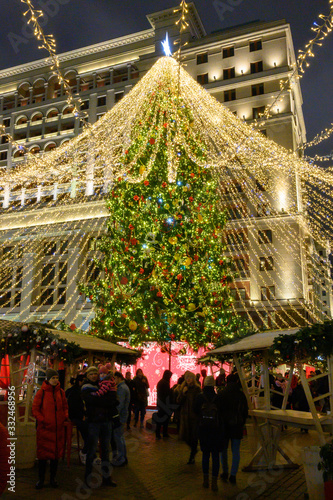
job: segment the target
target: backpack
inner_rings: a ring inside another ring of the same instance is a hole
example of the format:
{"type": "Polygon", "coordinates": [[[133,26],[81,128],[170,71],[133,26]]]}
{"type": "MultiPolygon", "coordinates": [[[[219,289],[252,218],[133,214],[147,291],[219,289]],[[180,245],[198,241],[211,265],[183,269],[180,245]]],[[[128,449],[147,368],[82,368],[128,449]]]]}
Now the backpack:
{"type": "Polygon", "coordinates": [[[204,396],[205,400],[201,408],[200,421],[199,425],[204,428],[208,428],[215,429],[219,427],[219,414],[218,409],[215,402],[216,397],[211,401],[204,396]]]}

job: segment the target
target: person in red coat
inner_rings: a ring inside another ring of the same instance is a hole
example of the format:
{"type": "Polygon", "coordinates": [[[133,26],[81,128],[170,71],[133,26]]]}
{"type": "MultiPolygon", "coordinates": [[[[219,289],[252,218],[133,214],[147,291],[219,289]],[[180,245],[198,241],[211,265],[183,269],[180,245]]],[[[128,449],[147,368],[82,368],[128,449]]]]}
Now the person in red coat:
{"type": "Polygon", "coordinates": [[[0,497],[6,488],[9,477],[10,469],[9,456],[10,450],[8,446],[9,440],[8,442],[9,435],[7,430],[0,422],[0,497]]]}
{"type": "Polygon", "coordinates": [[[32,407],[32,411],[37,421],[37,453],[39,472],[39,479],[36,485],[36,489],[41,489],[44,485],[47,460],[50,460],[50,483],[51,487],[56,488],[58,484],[55,478],[58,464],[58,459],[63,455],[65,440],[65,434],[64,423],[68,418],[68,405],[65,393],[60,386],[58,373],[52,369],[46,370],[46,379],[43,383],[41,388],[35,396],[32,407]]]}

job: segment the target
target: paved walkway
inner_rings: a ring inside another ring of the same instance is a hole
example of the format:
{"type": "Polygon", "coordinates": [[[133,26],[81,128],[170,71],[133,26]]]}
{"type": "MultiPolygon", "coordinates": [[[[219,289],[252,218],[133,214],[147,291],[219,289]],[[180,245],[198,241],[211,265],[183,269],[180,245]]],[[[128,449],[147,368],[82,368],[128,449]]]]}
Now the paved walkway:
{"type": "MultiPolygon", "coordinates": [[[[186,465],[190,451],[185,444],[178,441],[177,435],[156,442],[154,432],[146,429],[133,428],[126,435],[129,465],[114,470],[113,476],[118,484],[117,488],[107,488],[103,487],[88,491],[83,486],[84,466],[78,464],[77,450],[73,449],[70,469],[63,461],[59,465],[58,480],[60,487],[55,490],[47,487],[37,492],[34,487],[37,477],[37,468],[17,471],[16,493],[5,493],[2,498],[9,500],[13,499],[22,500],[42,499],[49,500],[82,500],[111,498],[117,500],[186,500],[217,499],[215,498],[242,500],[291,500],[304,499],[306,490],[303,468],[291,471],[264,471],[253,473],[245,473],[240,470],[237,476],[237,486],[226,484],[219,480],[219,492],[215,493],[202,488],[201,453],[199,452],[194,465],[186,465]]],[[[316,434],[310,431],[308,435],[301,435],[298,429],[289,429],[283,432],[282,446],[295,460],[299,460],[302,448],[316,443],[316,434]]],[[[249,462],[251,456],[249,439],[245,437],[242,441],[241,454],[241,468],[249,462]]]]}

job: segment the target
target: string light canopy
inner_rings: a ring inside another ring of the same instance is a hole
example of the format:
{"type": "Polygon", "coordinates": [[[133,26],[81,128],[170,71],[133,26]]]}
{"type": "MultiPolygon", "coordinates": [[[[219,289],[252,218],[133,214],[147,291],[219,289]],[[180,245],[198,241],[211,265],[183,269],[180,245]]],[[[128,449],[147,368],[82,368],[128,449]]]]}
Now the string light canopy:
{"type": "MultiPolygon", "coordinates": [[[[236,264],[238,277],[248,278],[251,269],[258,269],[258,261],[262,267],[261,272],[251,272],[251,277],[260,291],[270,281],[276,290],[252,302],[251,308],[261,320],[274,311],[273,327],[304,324],[321,318],[323,305],[321,298],[314,302],[305,288],[302,269],[306,268],[310,280],[314,283],[322,270],[309,243],[311,238],[324,245],[332,233],[332,171],[312,165],[268,139],[235,116],[197,84],[172,57],[160,58],[144,78],[113,108],[88,131],[52,152],[20,164],[13,170],[5,172],[1,180],[3,206],[7,207],[9,217],[3,219],[0,248],[3,252],[9,245],[23,244],[27,257],[23,275],[34,277],[33,284],[26,278],[22,288],[18,284],[5,305],[7,314],[15,311],[15,298],[25,296],[28,292],[36,297],[33,314],[38,314],[40,321],[51,314],[58,315],[62,307],[77,327],[94,313],[87,313],[85,297],[78,303],[77,276],[88,278],[95,268],[92,254],[88,268],[86,255],[91,237],[100,237],[105,231],[105,223],[108,213],[104,206],[103,197],[119,178],[132,184],[145,182],[156,163],[158,151],[166,145],[168,180],[169,189],[175,188],[179,159],[178,153],[181,149],[202,170],[209,170],[218,182],[222,209],[228,208],[230,219],[225,233],[220,235],[226,242],[226,252],[236,264]],[[8,201],[14,197],[25,205],[33,198],[39,202],[51,195],[41,210],[33,210],[29,225],[26,210],[14,214],[8,201]],[[34,275],[34,270],[43,267],[49,254],[57,256],[58,265],[67,266],[69,278],[55,278],[54,267],[34,275]],[[203,156],[194,158],[189,140],[192,136],[200,138],[203,156]],[[264,257],[258,243],[258,230],[274,232],[274,240],[266,236],[264,257]],[[43,291],[48,281],[52,284],[54,298],[51,305],[43,291]],[[185,122],[180,118],[179,103],[189,109],[191,118],[185,122]],[[75,250],[76,274],[70,275],[69,268],[72,264],[68,249],[75,250]],[[101,192],[101,200],[89,205],[86,198],[101,192]],[[140,159],[149,146],[149,159],[140,165],[140,159]],[[277,296],[283,296],[289,310],[276,300],[277,296]],[[66,238],[69,244],[66,251],[59,247],[66,238]],[[170,118],[166,128],[162,117],[165,112],[170,118]],[[283,255],[293,254],[293,261],[284,261],[283,255]],[[274,261],[274,279],[270,272],[274,261]],[[43,253],[38,247],[44,241],[43,253]]],[[[2,261],[3,291],[13,281],[13,256],[4,252],[2,261]]],[[[249,311],[248,298],[238,296],[242,309],[249,311]]],[[[236,275],[233,279],[234,290],[238,290],[240,282],[236,275]]],[[[31,314],[29,303],[19,314],[31,314]]]]}

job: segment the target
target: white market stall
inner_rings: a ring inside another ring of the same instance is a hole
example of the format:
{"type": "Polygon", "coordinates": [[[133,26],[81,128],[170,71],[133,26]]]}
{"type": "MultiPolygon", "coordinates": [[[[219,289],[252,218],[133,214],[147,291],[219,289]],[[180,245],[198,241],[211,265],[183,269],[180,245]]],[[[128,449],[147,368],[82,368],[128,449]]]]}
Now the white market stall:
{"type": "Polygon", "coordinates": [[[276,338],[280,335],[295,335],[300,329],[290,329],[288,330],[277,330],[254,334],[235,343],[226,345],[210,351],[207,355],[217,357],[230,355],[238,372],[244,393],[246,395],[249,407],[249,414],[253,420],[254,432],[258,437],[260,446],[252,458],[248,466],[243,470],[250,471],[277,466],[277,452],[283,457],[286,463],[278,466],[282,468],[294,468],[298,467],[279,446],[280,435],[283,425],[314,430],[318,432],[318,438],[321,445],[326,443],[325,432],[333,432],[333,420],[330,414],[319,414],[314,403],[320,398],[313,398],[310,388],[309,383],[322,377],[328,376],[329,382],[329,392],[319,397],[329,397],[331,408],[333,408],[333,356],[327,356],[327,372],[307,379],[303,366],[303,362],[295,357],[292,352],[289,360],[284,361],[290,368],[287,386],[283,398],[281,409],[274,408],[271,404],[271,394],[275,392],[270,386],[269,375],[269,352],[276,338]],[[299,373],[300,378],[310,409],[309,413],[287,409],[288,398],[293,374],[296,367],[299,373]],[[248,376],[245,372],[242,357],[247,353],[259,356],[262,367],[261,377],[262,383],[256,378],[253,371],[248,376]],[[263,391],[264,397],[260,408],[256,407],[259,395],[263,391]]]}

